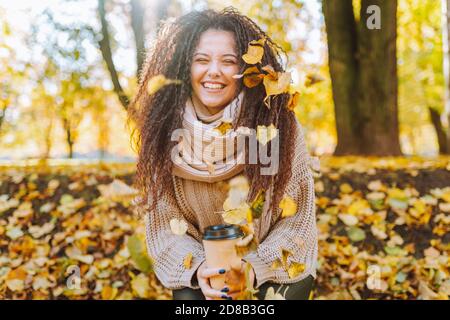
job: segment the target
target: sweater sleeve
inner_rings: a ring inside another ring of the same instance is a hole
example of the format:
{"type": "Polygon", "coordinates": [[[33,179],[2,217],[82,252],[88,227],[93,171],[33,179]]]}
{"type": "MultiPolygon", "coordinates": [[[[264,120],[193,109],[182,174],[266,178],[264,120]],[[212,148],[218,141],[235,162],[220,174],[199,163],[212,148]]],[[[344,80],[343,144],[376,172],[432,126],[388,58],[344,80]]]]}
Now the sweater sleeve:
{"type": "Polygon", "coordinates": [[[201,237],[198,229],[190,223],[184,218],[173,193],[159,197],[155,212],[147,212],[144,217],[146,233],[146,240],[148,253],[152,260],[155,274],[165,288],[172,289],[180,289],[184,287],[195,289],[199,288],[196,278],[196,272],[199,266],[205,259],[203,246],[201,244],[201,237]],[[177,235],[172,232],[170,225],[170,221],[175,218],[186,221],[188,228],[187,232],[183,235],[177,235]],[[191,268],[186,269],[183,262],[185,258],[190,252],[193,256],[191,268]]]}
{"type": "Polygon", "coordinates": [[[317,231],[315,209],[315,203],[314,180],[310,165],[311,159],[306,148],[301,126],[298,123],[298,131],[296,147],[296,151],[293,160],[292,175],[285,189],[285,194],[291,197],[297,204],[297,213],[293,216],[282,218],[280,214],[266,237],[259,245],[256,251],[252,251],[242,258],[250,263],[255,271],[256,284],[254,288],[258,288],[264,283],[268,281],[279,283],[295,283],[311,275],[316,279],[317,253],[318,248],[317,231]],[[271,267],[274,261],[281,258],[281,249],[286,249],[292,252],[288,259],[288,264],[293,261],[305,264],[305,271],[294,278],[290,278],[287,272],[282,267],[274,270],[271,267]]]}

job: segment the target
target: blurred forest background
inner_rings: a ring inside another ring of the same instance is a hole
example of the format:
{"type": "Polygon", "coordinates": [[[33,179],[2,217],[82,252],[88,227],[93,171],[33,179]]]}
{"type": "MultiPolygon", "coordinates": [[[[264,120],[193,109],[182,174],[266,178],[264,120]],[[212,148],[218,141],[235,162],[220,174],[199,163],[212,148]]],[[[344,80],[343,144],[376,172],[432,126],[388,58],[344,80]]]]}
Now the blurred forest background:
{"type": "Polygon", "coordinates": [[[445,1],[429,0],[424,1],[408,0],[390,1],[361,1],[349,1],[324,1],[292,1],[128,1],[124,0],[96,1],[3,1],[0,6],[0,159],[93,158],[132,161],[134,157],[125,123],[127,105],[136,88],[137,76],[147,49],[154,38],[161,20],[176,17],[194,9],[217,8],[232,5],[255,20],[281,45],[288,55],[288,70],[293,72],[294,83],[303,94],[295,111],[307,132],[309,148],[315,155],[336,154],[415,155],[433,156],[448,152],[449,135],[446,75],[448,71],[448,25],[445,18],[445,1]],[[367,14],[367,5],[379,3],[381,10],[382,30],[369,30],[366,25],[371,14],[367,14]]]}
{"type": "MultiPolygon", "coordinates": [[[[295,87],[301,94],[294,111],[305,129],[309,151],[322,159],[320,171],[315,168],[315,183],[319,248],[318,278],[311,299],[448,299],[450,292],[449,258],[450,168],[449,20],[450,0],[131,0],[50,0],[46,1],[0,0],[0,299],[171,299],[171,291],[162,287],[152,271],[152,263],[146,253],[142,225],[132,214],[131,201],[136,194],[132,186],[135,169],[135,157],[126,123],[127,108],[137,86],[139,70],[161,22],[196,9],[234,7],[256,21],[285,51],[295,87]]],[[[189,263],[179,261],[188,269],[189,263]]]]}

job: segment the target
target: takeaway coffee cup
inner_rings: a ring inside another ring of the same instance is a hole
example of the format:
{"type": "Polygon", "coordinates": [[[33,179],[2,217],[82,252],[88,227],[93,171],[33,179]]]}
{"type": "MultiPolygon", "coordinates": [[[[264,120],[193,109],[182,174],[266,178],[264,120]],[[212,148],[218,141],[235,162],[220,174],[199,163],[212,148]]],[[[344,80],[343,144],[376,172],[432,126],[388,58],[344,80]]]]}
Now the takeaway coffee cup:
{"type": "MultiPolygon", "coordinates": [[[[208,268],[230,268],[233,263],[237,263],[241,260],[235,249],[236,243],[245,235],[238,225],[221,224],[207,227],[205,229],[203,237],[203,244],[205,252],[206,264],[208,268]]],[[[225,286],[225,275],[218,275],[216,276],[210,277],[210,283],[212,288],[220,290],[225,286]]]]}

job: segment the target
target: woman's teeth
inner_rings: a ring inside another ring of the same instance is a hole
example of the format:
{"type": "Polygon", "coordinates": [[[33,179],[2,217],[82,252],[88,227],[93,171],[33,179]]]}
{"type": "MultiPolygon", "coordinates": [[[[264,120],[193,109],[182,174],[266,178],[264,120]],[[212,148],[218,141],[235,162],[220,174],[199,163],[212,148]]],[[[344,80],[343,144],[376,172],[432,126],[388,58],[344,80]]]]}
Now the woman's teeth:
{"type": "Polygon", "coordinates": [[[203,83],[203,87],[211,89],[221,89],[225,87],[224,85],[220,84],[207,83],[203,83]]]}

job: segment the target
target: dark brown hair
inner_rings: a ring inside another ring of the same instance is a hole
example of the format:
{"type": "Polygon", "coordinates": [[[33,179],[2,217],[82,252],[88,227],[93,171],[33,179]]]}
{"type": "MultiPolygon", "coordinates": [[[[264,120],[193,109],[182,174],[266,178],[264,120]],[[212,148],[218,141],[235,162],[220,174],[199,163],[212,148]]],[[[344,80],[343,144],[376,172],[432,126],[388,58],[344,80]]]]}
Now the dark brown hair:
{"type": "MultiPolygon", "coordinates": [[[[227,30],[234,34],[238,56],[245,54],[250,41],[265,38],[264,55],[261,62],[262,66],[271,65],[275,71],[283,72],[281,49],[252,20],[229,7],[219,12],[212,10],[197,11],[189,13],[163,25],[153,45],[148,54],[141,74],[137,93],[130,106],[128,120],[132,120],[135,125],[132,135],[138,151],[137,170],[134,183],[139,192],[136,209],[139,215],[155,208],[156,201],[146,202],[150,199],[156,199],[168,190],[173,192],[171,150],[177,142],[171,140],[171,133],[182,126],[182,117],[186,100],[192,94],[190,71],[193,54],[202,33],[209,29],[227,30]],[[160,73],[167,78],[181,80],[181,85],[167,85],[152,95],[147,94],[147,86],[150,79],[160,73]]],[[[266,95],[263,84],[250,89],[239,82],[241,89],[245,92],[242,104],[242,110],[235,125],[256,129],[258,125],[267,125],[274,124],[279,130],[280,139],[279,144],[280,156],[278,173],[274,176],[260,174],[261,164],[245,164],[244,173],[250,183],[249,199],[253,199],[260,189],[266,190],[274,182],[274,196],[272,200],[272,208],[276,208],[283,195],[287,182],[291,175],[292,158],[296,133],[295,115],[286,108],[289,98],[288,93],[271,97],[270,110],[263,102],[266,95]]],[[[243,71],[248,66],[241,58],[239,70],[243,71]]]]}

